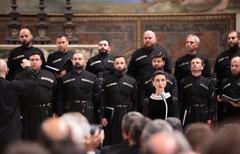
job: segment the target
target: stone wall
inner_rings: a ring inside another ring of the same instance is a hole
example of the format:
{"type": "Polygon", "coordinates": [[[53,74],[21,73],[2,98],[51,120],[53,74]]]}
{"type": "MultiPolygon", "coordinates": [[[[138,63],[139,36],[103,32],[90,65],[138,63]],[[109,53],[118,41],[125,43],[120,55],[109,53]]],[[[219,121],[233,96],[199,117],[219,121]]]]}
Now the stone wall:
{"type": "MultiPolygon", "coordinates": [[[[149,15],[144,14],[130,15],[99,15],[97,14],[93,15],[75,14],[72,20],[76,26],[75,33],[79,41],[78,44],[97,44],[99,40],[104,39],[110,40],[112,48],[112,52],[115,54],[120,54],[124,55],[129,59],[133,51],[137,48],[142,46],[142,35],[145,30],[152,30],[156,32],[159,42],[167,49],[174,60],[185,53],[184,48],[185,37],[190,33],[198,35],[201,39],[200,50],[209,57],[212,62],[215,60],[217,54],[226,48],[226,44],[227,34],[230,30],[234,30],[236,27],[236,14],[191,14],[161,15],[149,15]]],[[[63,14],[49,14],[46,21],[48,22],[49,26],[47,34],[51,39],[50,45],[55,43],[55,36],[60,32],[64,32],[63,27],[65,20],[63,14]]],[[[11,21],[8,15],[0,15],[0,44],[6,44],[6,39],[8,35],[8,29],[7,24],[11,21]]],[[[36,15],[21,15],[17,21],[23,25],[30,25],[35,36],[36,36],[36,25],[38,22],[36,15]]]]}

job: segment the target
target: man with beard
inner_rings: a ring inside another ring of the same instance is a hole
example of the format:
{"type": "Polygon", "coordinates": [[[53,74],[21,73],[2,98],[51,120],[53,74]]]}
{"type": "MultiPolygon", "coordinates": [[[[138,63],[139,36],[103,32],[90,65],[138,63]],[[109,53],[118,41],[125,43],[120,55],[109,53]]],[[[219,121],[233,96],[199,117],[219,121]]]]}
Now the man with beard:
{"type": "Polygon", "coordinates": [[[22,72],[23,70],[22,66],[21,68],[21,63],[24,58],[26,58],[28,59],[30,54],[33,52],[39,52],[41,56],[41,59],[43,63],[43,67],[45,65],[45,61],[43,52],[38,48],[34,47],[32,44],[33,37],[29,29],[24,27],[24,28],[21,29],[19,33],[19,38],[22,45],[18,47],[11,50],[9,54],[7,64],[9,68],[9,72],[6,78],[9,80],[13,80],[16,74],[22,72]]]}
{"type": "Polygon", "coordinates": [[[200,57],[203,60],[204,64],[204,68],[202,71],[202,76],[206,77],[210,77],[211,71],[211,67],[208,59],[198,51],[200,40],[198,36],[191,34],[189,34],[186,38],[185,46],[187,53],[187,54],[181,57],[176,61],[175,70],[174,74],[178,83],[178,87],[183,78],[184,78],[191,75],[190,65],[190,61],[194,58],[196,57],[200,57]]]}
{"type": "Polygon", "coordinates": [[[147,98],[149,98],[153,92],[154,93],[155,93],[155,89],[152,83],[152,77],[154,73],[154,72],[158,71],[162,71],[166,76],[167,80],[167,84],[165,88],[165,92],[169,92],[170,93],[172,97],[173,107],[174,108],[173,111],[174,111],[173,115],[177,117],[179,117],[179,112],[178,95],[177,82],[175,78],[171,73],[165,72],[163,68],[164,68],[165,62],[166,60],[163,54],[163,53],[160,52],[153,56],[151,60],[152,68],[152,69],[148,71],[152,73],[147,74],[149,75],[145,80],[144,85],[144,89],[146,97],[147,98]]]}
{"type": "MultiPolygon", "coordinates": [[[[50,72],[46,70],[41,69],[42,63],[41,56],[39,52],[33,52],[29,55],[29,59],[31,63],[31,66],[37,77],[38,83],[37,85],[28,89],[23,93],[25,93],[21,98],[21,112],[23,119],[23,135],[25,139],[32,140],[37,140],[38,130],[42,122],[53,115],[53,106],[55,101],[56,89],[56,80],[54,75],[50,72]]],[[[21,80],[25,79],[27,74],[24,71],[16,75],[17,79],[21,80]]]]}
{"type": "Polygon", "coordinates": [[[181,80],[180,86],[179,99],[182,105],[182,110],[183,108],[182,114],[183,118],[182,122],[184,126],[196,122],[202,122],[210,124],[212,123],[214,112],[213,95],[214,89],[213,85],[210,79],[207,78],[202,75],[202,72],[204,68],[204,63],[202,59],[198,57],[194,57],[190,62],[190,65],[191,75],[181,80]]]}
{"type": "Polygon", "coordinates": [[[144,81],[149,74],[149,70],[151,69],[151,59],[152,55],[162,52],[166,59],[165,63],[164,70],[165,71],[170,73],[172,69],[171,64],[171,59],[168,55],[167,51],[159,44],[157,43],[157,39],[155,34],[152,30],[148,30],[144,32],[143,38],[143,42],[144,46],[143,47],[136,50],[133,54],[130,61],[127,74],[130,76],[135,78],[137,82],[138,86],[138,94],[139,98],[138,103],[138,111],[145,113],[144,109],[145,104],[144,97],[142,97],[144,94],[143,86],[145,81],[144,81]]]}
{"type": "Polygon", "coordinates": [[[214,71],[216,74],[218,81],[221,82],[224,78],[229,77],[231,76],[230,61],[234,56],[240,56],[240,48],[239,44],[240,40],[240,36],[239,32],[235,31],[233,31],[228,34],[228,50],[227,50],[223,52],[219,55],[218,55],[216,59],[214,71]]]}
{"type": "Polygon", "coordinates": [[[104,88],[103,97],[103,103],[105,103],[101,105],[101,124],[106,127],[106,135],[105,144],[113,144],[118,143],[122,141],[121,126],[121,122],[124,115],[131,111],[132,111],[136,110],[137,102],[137,84],[135,79],[125,74],[126,66],[126,59],[122,56],[116,56],[114,59],[114,65],[113,63],[114,70],[115,70],[113,74],[108,76],[105,81],[104,83],[103,90],[104,88]],[[109,110],[111,110],[112,111],[110,115],[103,114],[106,113],[110,113],[109,110]]]}
{"type": "Polygon", "coordinates": [[[154,73],[154,72],[159,70],[165,73],[167,78],[167,85],[165,91],[166,92],[170,92],[171,96],[175,98],[173,99],[177,99],[178,98],[177,89],[177,82],[174,76],[170,73],[164,71],[164,67],[166,59],[164,55],[161,52],[157,54],[152,56],[151,62],[152,66],[152,69],[148,71],[150,72],[148,78],[147,77],[144,83],[144,87],[146,94],[148,97],[154,92],[154,88],[152,84],[152,77],[154,73]]]}
{"type": "Polygon", "coordinates": [[[106,77],[107,76],[113,72],[113,57],[110,53],[111,49],[110,46],[110,42],[107,40],[101,40],[98,45],[99,54],[89,59],[86,66],[86,70],[94,74],[98,77],[99,80],[103,82],[106,77]]]}
{"type": "Polygon", "coordinates": [[[231,61],[231,76],[227,78],[224,79],[221,83],[219,89],[218,101],[219,106],[221,103],[221,105],[218,109],[218,113],[219,121],[228,120],[239,120],[240,114],[240,70],[240,56],[235,56],[237,57],[233,57],[231,61]]]}
{"type": "Polygon", "coordinates": [[[72,68],[71,62],[70,60],[73,54],[73,51],[69,51],[68,46],[69,46],[69,42],[66,36],[64,35],[58,35],[56,39],[56,44],[58,49],[59,50],[53,53],[48,56],[47,63],[45,67],[51,71],[53,73],[54,73],[57,78],[58,78],[62,77],[65,73],[70,71],[72,68]]]}
{"type": "Polygon", "coordinates": [[[84,69],[86,64],[86,60],[85,56],[81,53],[77,52],[72,55],[71,61],[73,66],[73,70],[64,75],[60,81],[59,89],[57,99],[57,111],[59,115],[60,115],[67,112],[79,112],[83,114],[88,119],[90,123],[96,123],[96,120],[98,120],[98,107],[100,103],[100,95],[99,97],[100,91],[100,86],[96,76],[93,74],[84,69]]]}

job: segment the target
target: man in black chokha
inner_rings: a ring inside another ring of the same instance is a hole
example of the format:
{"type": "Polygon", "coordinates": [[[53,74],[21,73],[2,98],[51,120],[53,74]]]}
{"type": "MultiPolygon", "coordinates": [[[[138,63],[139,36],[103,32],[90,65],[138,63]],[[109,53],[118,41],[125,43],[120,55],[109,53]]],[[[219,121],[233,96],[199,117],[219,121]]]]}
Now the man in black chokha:
{"type": "Polygon", "coordinates": [[[236,56],[231,59],[231,76],[227,78],[226,78],[220,83],[218,95],[218,120],[221,122],[223,122],[227,120],[239,120],[240,114],[240,56],[236,56]]]}
{"type": "Polygon", "coordinates": [[[116,56],[114,59],[114,65],[113,63],[114,70],[115,70],[113,74],[108,76],[105,81],[103,85],[104,92],[103,93],[103,105],[101,106],[102,112],[101,119],[101,123],[102,125],[107,127],[106,130],[106,144],[114,144],[122,141],[121,126],[121,122],[124,115],[131,111],[132,111],[136,110],[137,106],[137,84],[134,78],[131,77],[125,74],[126,66],[126,59],[122,56],[116,56]],[[111,114],[106,114],[110,112],[111,114]]]}
{"type": "Polygon", "coordinates": [[[90,123],[96,123],[98,119],[98,109],[100,101],[100,92],[101,92],[99,83],[97,79],[96,75],[93,74],[85,70],[86,62],[86,57],[80,52],[75,52],[72,57],[71,59],[73,67],[73,70],[69,72],[63,76],[60,82],[58,94],[57,103],[58,114],[62,115],[60,114],[67,112],[79,112],[83,114],[88,119],[90,123]]]}
{"type": "Polygon", "coordinates": [[[194,57],[190,62],[190,65],[191,75],[181,80],[180,86],[179,99],[183,110],[182,111],[183,120],[182,121],[184,126],[185,126],[194,122],[204,122],[210,124],[212,123],[212,121],[214,113],[215,105],[213,102],[213,97],[214,87],[210,79],[207,78],[201,75],[204,68],[204,63],[202,59],[198,57],[194,57]]]}
{"type": "MultiPolygon", "coordinates": [[[[38,84],[37,85],[26,90],[25,93],[21,98],[21,112],[23,119],[23,135],[25,139],[33,140],[37,140],[38,130],[42,122],[46,119],[52,116],[55,108],[54,107],[56,99],[56,91],[57,85],[55,76],[50,72],[41,68],[42,64],[41,55],[39,52],[32,52],[29,56],[29,61],[30,59],[32,69],[36,74],[38,82],[38,84]]],[[[21,80],[23,80],[27,78],[27,74],[25,71],[16,75],[16,79],[21,80]]]]}
{"type": "Polygon", "coordinates": [[[58,35],[56,38],[56,44],[58,49],[57,51],[52,53],[48,56],[47,63],[45,67],[50,71],[55,74],[56,78],[60,78],[61,77],[68,72],[72,70],[71,58],[73,54],[73,51],[69,50],[69,42],[66,36],[64,35],[58,35]]]}
{"type": "Polygon", "coordinates": [[[98,46],[99,54],[89,59],[86,66],[86,70],[94,74],[103,82],[106,77],[113,72],[113,55],[109,52],[111,52],[110,42],[107,40],[100,40],[98,46]]]}

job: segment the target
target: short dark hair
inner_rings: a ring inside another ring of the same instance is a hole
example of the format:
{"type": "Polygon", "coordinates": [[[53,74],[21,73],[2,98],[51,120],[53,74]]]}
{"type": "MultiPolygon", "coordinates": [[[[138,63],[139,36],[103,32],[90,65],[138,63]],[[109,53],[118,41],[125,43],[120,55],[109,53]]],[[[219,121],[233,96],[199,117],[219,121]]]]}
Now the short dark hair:
{"type": "Polygon", "coordinates": [[[133,123],[130,128],[130,132],[129,133],[132,140],[138,145],[140,144],[140,138],[142,134],[142,132],[147,123],[151,121],[150,119],[145,117],[140,117],[142,118],[136,119],[134,120],[133,123]]]}
{"type": "Polygon", "coordinates": [[[121,55],[118,55],[114,57],[113,60],[114,61],[118,58],[124,58],[125,60],[126,62],[126,60],[125,56],[121,55]]]}
{"type": "Polygon", "coordinates": [[[67,36],[66,35],[62,33],[58,33],[56,37],[57,38],[55,39],[64,37],[68,40],[67,36]]]}
{"type": "Polygon", "coordinates": [[[28,29],[31,33],[31,30],[30,25],[22,25],[19,30],[19,32],[23,29],[28,29]]]}
{"type": "Polygon", "coordinates": [[[192,58],[190,62],[195,59],[200,59],[203,66],[205,66],[205,64],[203,58],[199,56],[194,57],[193,60],[192,58]]]}
{"type": "Polygon", "coordinates": [[[42,55],[40,51],[34,51],[32,52],[28,55],[28,60],[31,56],[35,55],[39,55],[41,59],[42,55]]]}
{"type": "Polygon", "coordinates": [[[240,39],[240,32],[237,31],[237,30],[233,30],[228,33],[229,34],[234,32],[238,34],[237,35],[238,39],[240,39]]]}
{"type": "Polygon", "coordinates": [[[107,39],[102,39],[98,42],[103,41],[107,41],[109,46],[111,45],[109,40],[107,39]]]}
{"type": "Polygon", "coordinates": [[[164,75],[166,78],[167,80],[167,76],[165,72],[161,70],[158,70],[154,72],[152,76],[152,80],[154,80],[154,78],[158,75],[164,75]]]}
{"type": "Polygon", "coordinates": [[[152,55],[151,60],[153,60],[155,58],[162,58],[163,61],[166,61],[166,58],[162,52],[161,51],[157,53],[152,55]]]}
{"type": "Polygon", "coordinates": [[[127,134],[129,133],[130,129],[131,126],[133,122],[137,119],[144,117],[141,113],[134,111],[130,112],[129,112],[125,115],[124,116],[122,120],[122,131],[127,134]]]}

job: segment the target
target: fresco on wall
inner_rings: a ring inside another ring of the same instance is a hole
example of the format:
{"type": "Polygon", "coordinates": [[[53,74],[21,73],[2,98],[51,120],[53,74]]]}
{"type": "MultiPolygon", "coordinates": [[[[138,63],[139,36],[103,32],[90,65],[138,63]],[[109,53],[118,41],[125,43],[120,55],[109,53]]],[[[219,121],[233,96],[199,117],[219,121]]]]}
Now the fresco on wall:
{"type": "MultiPolygon", "coordinates": [[[[159,13],[233,13],[240,12],[240,0],[71,0],[73,8],[74,13],[99,14],[133,14],[152,13],[150,14],[159,13]]],[[[18,6],[17,10],[23,14],[38,13],[38,8],[39,0],[22,0],[17,2],[18,6]]],[[[66,0],[45,0],[46,12],[51,13],[63,13],[65,8],[64,8],[66,0]]],[[[7,14],[11,10],[10,5],[12,0],[6,0],[0,3],[5,7],[1,7],[0,12],[2,14],[7,14]]]]}

